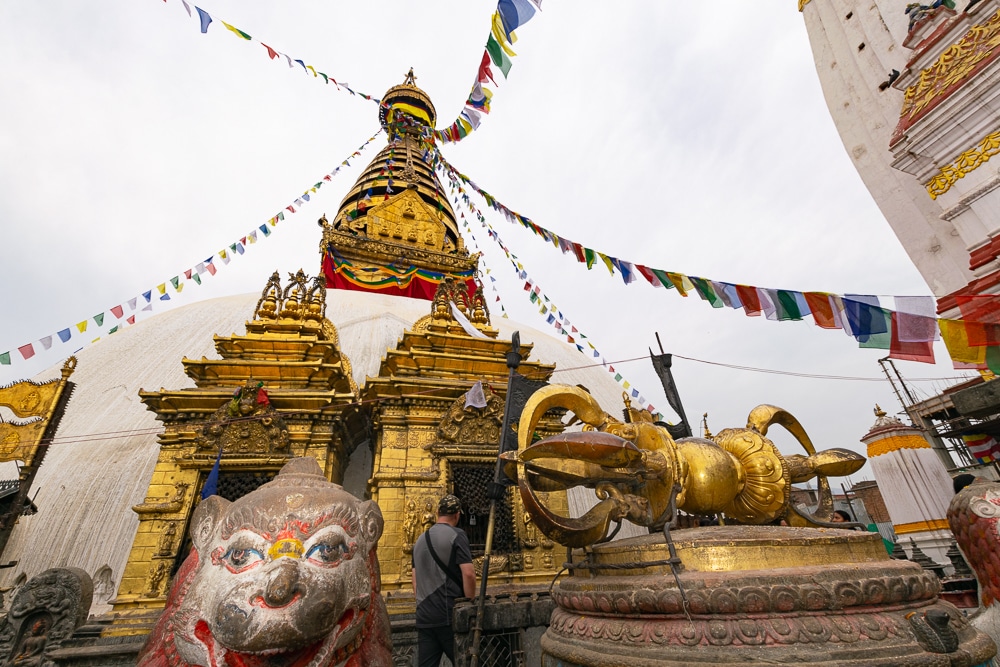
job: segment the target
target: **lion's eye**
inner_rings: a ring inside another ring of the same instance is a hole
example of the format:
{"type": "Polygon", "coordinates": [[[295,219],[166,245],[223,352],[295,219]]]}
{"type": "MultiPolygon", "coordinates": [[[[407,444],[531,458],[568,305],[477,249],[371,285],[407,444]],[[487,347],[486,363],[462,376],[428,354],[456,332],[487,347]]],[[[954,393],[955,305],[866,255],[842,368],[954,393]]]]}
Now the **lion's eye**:
{"type": "Polygon", "coordinates": [[[347,551],[346,545],[342,541],[331,543],[320,543],[316,544],[309,549],[306,555],[307,559],[318,564],[331,564],[340,561],[347,551]]]}
{"type": "Polygon", "coordinates": [[[256,549],[231,547],[223,556],[223,560],[229,570],[235,573],[244,571],[264,560],[261,552],[256,549]]]}

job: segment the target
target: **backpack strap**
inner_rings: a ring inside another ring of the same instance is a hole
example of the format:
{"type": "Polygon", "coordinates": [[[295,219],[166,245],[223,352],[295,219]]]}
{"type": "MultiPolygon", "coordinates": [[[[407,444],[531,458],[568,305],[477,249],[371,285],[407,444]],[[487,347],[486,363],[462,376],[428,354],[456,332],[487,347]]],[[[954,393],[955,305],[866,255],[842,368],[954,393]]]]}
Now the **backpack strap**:
{"type": "Polygon", "coordinates": [[[435,562],[442,571],[446,574],[447,578],[455,583],[464,591],[464,586],[462,581],[440,558],[434,549],[432,542],[429,535],[430,529],[424,532],[424,539],[430,554],[435,562]]]}

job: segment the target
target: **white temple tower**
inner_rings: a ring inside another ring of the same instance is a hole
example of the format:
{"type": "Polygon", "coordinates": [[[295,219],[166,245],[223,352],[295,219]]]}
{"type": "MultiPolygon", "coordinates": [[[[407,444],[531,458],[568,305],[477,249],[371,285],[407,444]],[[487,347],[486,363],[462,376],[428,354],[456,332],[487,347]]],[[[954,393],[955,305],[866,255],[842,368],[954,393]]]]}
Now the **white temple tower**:
{"type": "Polygon", "coordinates": [[[812,45],[816,67],[832,117],[857,170],[903,246],[937,298],[941,317],[1000,321],[1000,299],[976,298],[1000,293],[1000,161],[989,161],[1000,148],[1000,4],[997,0],[959,0],[956,10],[927,0],[927,5],[906,11],[907,3],[884,0],[800,0],[799,4],[812,45]]]}
{"type": "Polygon", "coordinates": [[[937,563],[949,564],[946,554],[951,545],[952,536],[947,519],[947,511],[953,496],[953,481],[942,463],[920,431],[887,414],[876,405],[876,423],[861,440],[867,447],[867,455],[893,525],[893,529],[904,550],[909,551],[909,540],[937,563]]]}

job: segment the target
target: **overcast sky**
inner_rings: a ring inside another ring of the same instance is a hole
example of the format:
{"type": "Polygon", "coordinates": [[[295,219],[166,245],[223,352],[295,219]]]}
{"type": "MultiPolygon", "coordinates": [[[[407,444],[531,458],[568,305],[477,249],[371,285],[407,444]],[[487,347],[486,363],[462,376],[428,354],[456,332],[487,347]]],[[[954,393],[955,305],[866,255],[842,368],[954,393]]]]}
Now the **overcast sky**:
{"type": "MultiPolygon", "coordinates": [[[[178,0],[110,0],[98,2],[0,3],[0,77],[6,100],[0,111],[0,259],[5,287],[0,294],[0,352],[10,350],[15,364],[0,368],[0,383],[36,374],[98,335],[93,327],[25,364],[15,348],[87,319],[120,304],[177,275],[252,231],[331,171],[378,129],[376,105],[269,58],[257,39],[367,93],[379,97],[412,67],[438,109],[440,129],[456,118],[473,82],[495,5],[492,1],[350,2],[204,0],[203,8],[217,20],[204,36],[178,0]],[[229,22],[255,38],[245,43],[219,22],[229,22]]],[[[611,255],[665,270],[761,287],[881,295],[929,295],[929,290],[885,222],[849,161],[826,109],[797,3],[658,3],[545,0],[545,10],[520,30],[511,76],[496,89],[491,112],[475,135],[442,150],[448,160],[511,208],[565,237],[611,255]]],[[[490,211],[489,219],[538,285],[656,407],[667,407],[648,361],[620,362],[644,356],[659,332],[666,350],[690,359],[796,373],[879,378],[881,350],[863,350],[844,332],[821,330],[810,321],[773,323],[639,282],[626,286],[599,265],[591,271],[490,211]]],[[[690,418],[708,413],[711,430],[743,425],[751,408],[760,403],[778,404],[798,416],[819,447],[854,447],[871,426],[876,402],[892,414],[901,409],[887,382],[816,379],[757,373],[677,358],[674,371],[690,418]]],[[[319,272],[317,217],[335,213],[344,194],[385,140],[381,137],[305,206],[200,287],[192,283],[157,310],[198,299],[260,291],[272,270],[319,272]]],[[[507,309],[515,319],[542,329],[545,325],[504,256],[478,228],[475,236],[507,309]]],[[[896,362],[917,393],[931,395],[948,383],[916,380],[959,376],[939,343],[937,365],[896,362]]],[[[791,453],[795,443],[778,435],[779,444],[791,453]]]]}

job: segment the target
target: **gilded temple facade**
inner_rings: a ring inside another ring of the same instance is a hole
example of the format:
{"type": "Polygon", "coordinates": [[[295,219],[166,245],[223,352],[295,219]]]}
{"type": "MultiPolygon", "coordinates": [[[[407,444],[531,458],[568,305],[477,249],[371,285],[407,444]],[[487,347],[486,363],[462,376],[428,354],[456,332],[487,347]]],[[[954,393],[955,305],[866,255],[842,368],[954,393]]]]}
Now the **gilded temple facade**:
{"type": "MultiPolygon", "coordinates": [[[[378,547],[383,591],[391,614],[412,613],[411,556],[413,542],[436,520],[437,500],[455,492],[463,501],[462,527],[468,532],[477,566],[481,568],[489,507],[486,489],[493,476],[499,450],[509,369],[506,356],[512,345],[494,327],[477,277],[478,257],[469,254],[458,232],[456,218],[435,176],[428,147],[412,119],[432,125],[435,110],[411,76],[386,94],[380,116],[390,141],[364,171],[332,219],[320,218],[322,275],[310,278],[301,269],[283,281],[277,271],[267,282],[242,335],[213,336],[217,359],[179,359],[193,387],[140,392],[141,400],[163,426],[156,463],[144,501],[131,507],[139,522],[104,635],[144,635],[164,608],[171,581],[190,549],[190,520],[205,488],[234,501],[268,481],[293,457],[314,457],[330,481],[343,485],[348,465],[368,465],[366,495],[378,503],[386,524],[378,547]],[[426,300],[425,315],[411,322],[394,347],[385,348],[377,373],[361,381],[353,376],[351,362],[340,346],[337,323],[327,318],[327,306],[344,289],[426,300]],[[359,447],[369,449],[370,457],[351,457],[359,447]]],[[[499,502],[490,579],[500,585],[546,586],[561,566],[564,553],[536,529],[511,486],[499,502]]],[[[532,344],[521,345],[520,374],[538,383],[549,382],[556,366],[531,359],[532,344]]],[[[539,435],[552,435],[564,429],[558,410],[539,422],[539,435]]],[[[566,492],[549,493],[549,504],[568,512],[566,492]]]]}

